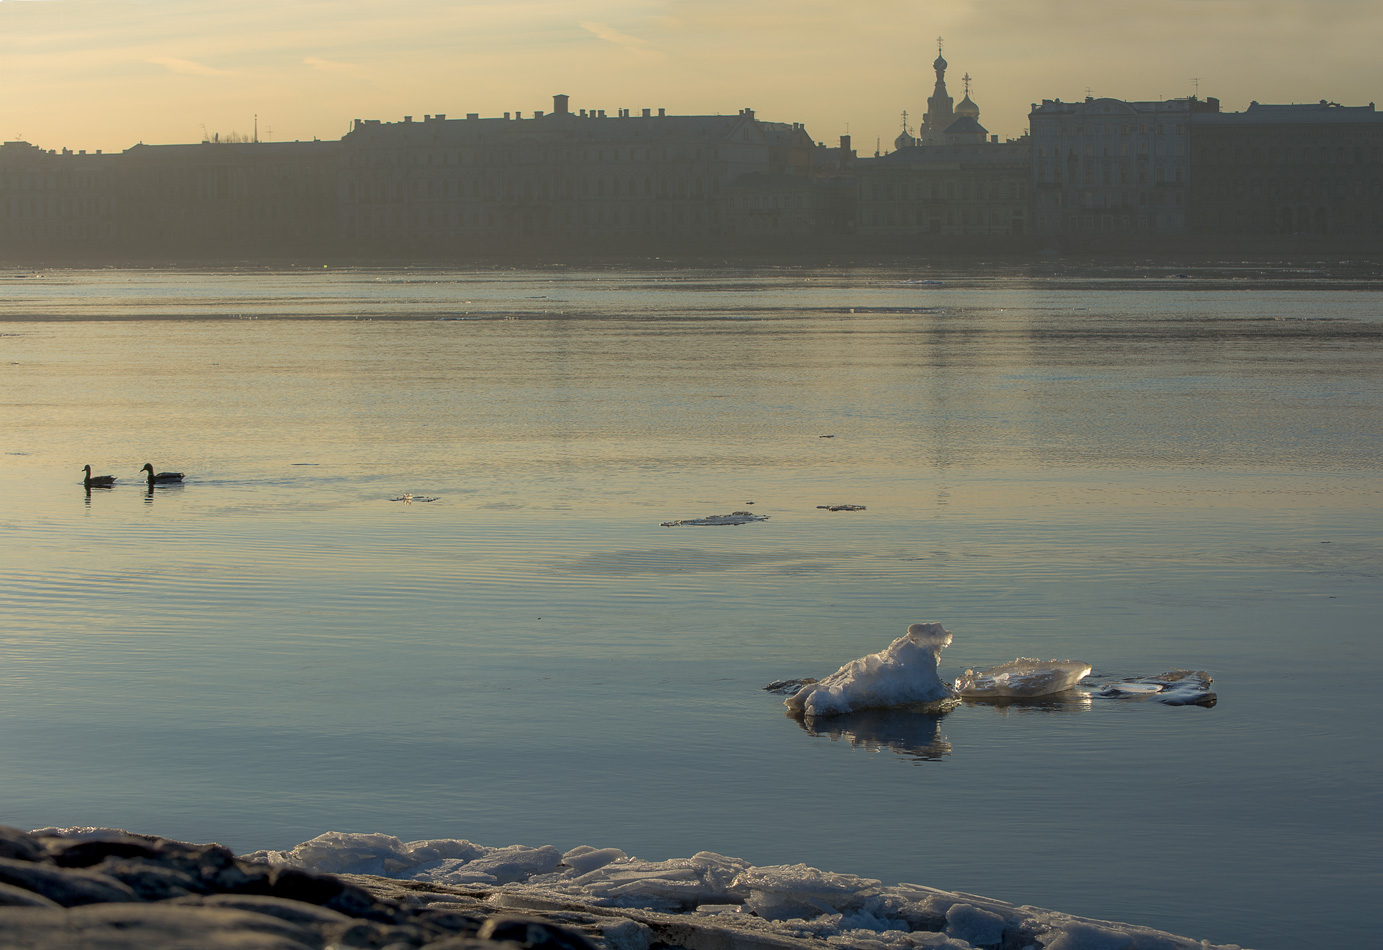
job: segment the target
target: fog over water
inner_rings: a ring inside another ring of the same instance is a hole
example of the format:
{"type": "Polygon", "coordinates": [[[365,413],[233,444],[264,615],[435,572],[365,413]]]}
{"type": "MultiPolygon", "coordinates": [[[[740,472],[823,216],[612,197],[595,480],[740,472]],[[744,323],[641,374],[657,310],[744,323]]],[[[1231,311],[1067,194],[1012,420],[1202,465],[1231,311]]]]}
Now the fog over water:
{"type": "Polygon", "coordinates": [[[249,849],[285,848],[330,829],[511,844],[614,847],[652,860],[706,851],[931,885],[1260,948],[1367,944],[1379,878],[1378,625],[1383,603],[1383,296],[1375,283],[1281,275],[1035,277],[1017,273],[784,270],[64,271],[4,274],[0,288],[0,824],[104,825],[249,849]],[[1220,703],[1207,710],[1076,695],[1028,704],[967,703],[939,718],[887,712],[798,725],[765,683],[829,673],[929,620],[955,634],[940,660],[943,679],[1024,656],[1086,661],[1103,681],[1185,668],[1210,672],[1220,703]],[[742,509],[768,519],[734,526],[662,526],[742,509]],[[138,470],[187,472],[184,485],[147,491],[138,470]],[[82,465],[119,477],[114,489],[83,491],[82,465]]]}

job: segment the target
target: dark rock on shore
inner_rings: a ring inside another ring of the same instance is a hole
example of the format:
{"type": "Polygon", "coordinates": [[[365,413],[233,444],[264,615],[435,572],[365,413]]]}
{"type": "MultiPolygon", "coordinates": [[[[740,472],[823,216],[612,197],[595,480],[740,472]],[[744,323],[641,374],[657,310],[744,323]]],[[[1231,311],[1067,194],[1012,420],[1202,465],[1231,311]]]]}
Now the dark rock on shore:
{"type": "Polygon", "coordinates": [[[593,936],[548,918],[501,912],[478,899],[446,895],[440,907],[431,894],[390,887],[390,896],[375,894],[359,880],[245,861],[219,845],[196,845],[147,836],[110,832],[73,836],[51,832],[28,833],[0,826],[0,947],[4,950],[288,950],[345,950],[364,947],[379,950],[594,950],[593,936]]]}

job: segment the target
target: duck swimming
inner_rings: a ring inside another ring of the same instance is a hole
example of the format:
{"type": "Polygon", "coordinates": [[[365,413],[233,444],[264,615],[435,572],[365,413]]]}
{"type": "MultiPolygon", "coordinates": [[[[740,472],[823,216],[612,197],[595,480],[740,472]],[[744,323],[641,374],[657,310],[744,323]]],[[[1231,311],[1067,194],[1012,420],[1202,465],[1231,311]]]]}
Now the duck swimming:
{"type": "Polygon", "coordinates": [[[181,483],[184,477],[184,473],[176,472],[165,472],[155,473],[150,463],[146,463],[141,470],[142,473],[147,473],[147,481],[150,487],[157,484],[164,485],[181,483]]]}
{"type": "Polygon", "coordinates": [[[84,487],[89,490],[92,488],[108,488],[113,487],[117,477],[110,475],[103,475],[93,476],[91,473],[91,467],[89,464],[84,466],[84,487]]]}

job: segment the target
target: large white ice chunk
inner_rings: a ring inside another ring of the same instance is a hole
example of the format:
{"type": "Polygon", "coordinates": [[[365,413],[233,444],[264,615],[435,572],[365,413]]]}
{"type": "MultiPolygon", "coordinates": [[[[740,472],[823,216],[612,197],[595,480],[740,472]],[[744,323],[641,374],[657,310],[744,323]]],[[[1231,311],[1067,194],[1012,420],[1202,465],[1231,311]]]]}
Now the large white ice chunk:
{"type": "Polygon", "coordinates": [[[853,660],[821,681],[805,685],[784,702],[792,713],[806,717],[817,717],[837,715],[860,709],[916,704],[942,703],[954,699],[954,691],[939,679],[937,672],[941,651],[952,642],[952,634],[939,623],[917,623],[909,626],[906,635],[894,641],[883,651],[853,660]]]}
{"type": "Polygon", "coordinates": [[[1080,680],[1091,673],[1091,665],[1080,661],[1062,660],[1040,660],[1021,657],[1002,665],[979,671],[968,669],[955,681],[955,687],[960,696],[969,699],[1033,698],[1063,692],[1076,686],[1080,680]]]}

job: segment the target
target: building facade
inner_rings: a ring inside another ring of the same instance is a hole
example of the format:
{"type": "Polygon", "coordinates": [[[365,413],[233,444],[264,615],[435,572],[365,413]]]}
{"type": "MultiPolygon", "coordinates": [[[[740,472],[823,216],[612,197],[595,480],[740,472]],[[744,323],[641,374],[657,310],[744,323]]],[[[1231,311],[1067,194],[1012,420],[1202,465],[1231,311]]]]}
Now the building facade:
{"type": "Polygon", "coordinates": [[[12,141],[0,144],[0,244],[57,246],[77,248],[111,242],[117,235],[116,175],[119,156],[43,149],[26,142],[12,141]]]}
{"type": "Polygon", "coordinates": [[[1026,138],[1003,143],[906,147],[875,159],[860,160],[856,175],[858,191],[856,230],[863,235],[886,236],[921,235],[978,236],[1018,235],[1029,231],[1029,145],[1026,138]]]}
{"type": "Polygon", "coordinates": [[[283,251],[328,246],[335,235],[338,152],[341,146],[335,142],[235,143],[205,142],[194,145],[137,145],[121,154],[115,178],[119,236],[122,243],[155,253],[216,248],[283,251]]]}
{"type": "Polygon", "coordinates": [[[595,238],[639,240],[648,236],[684,239],[742,234],[790,236],[812,233],[826,207],[832,215],[840,187],[822,182],[814,167],[816,145],[800,123],[761,122],[749,108],[730,115],[674,116],[660,110],[573,110],[560,94],[552,112],[452,119],[439,115],[391,123],[360,119],[342,140],[331,142],[207,142],[185,145],[141,145],[110,155],[46,151],[21,141],[0,146],[0,244],[27,253],[82,241],[134,256],[261,253],[368,252],[462,245],[478,248],[495,241],[540,239],[569,244],[595,238]]]}
{"type": "Polygon", "coordinates": [[[1353,108],[1323,101],[1306,105],[1262,105],[1254,101],[1245,112],[1192,115],[1190,144],[1193,168],[1191,226],[1197,232],[1209,234],[1383,234],[1383,115],[1371,104],[1353,108]]]}
{"type": "Polygon", "coordinates": [[[422,122],[385,123],[359,120],[340,145],[340,231],[349,240],[408,239],[443,240],[665,236],[691,237],[731,233],[747,222],[734,218],[744,202],[730,199],[733,185],[742,199],[755,182],[770,183],[779,175],[811,183],[814,143],[800,124],[762,123],[749,108],[728,116],[678,116],[642,111],[569,110],[567,97],[558,95],[552,112],[499,118],[425,116],[422,122]]]}
{"type": "Polygon", "coordinates": [[[1137,102],[1095,97],[1074,104],[1051,99],[1033,105],[1030,116],[1033,211],[1034,224],[1039,233],[1094,233],[1161,234],[1186,232],[1190,224],[1190,186],[1191,178],[1190,129],[1193,116],[1218,112],[1219,100],[1195,98],[1137,102]]]}

